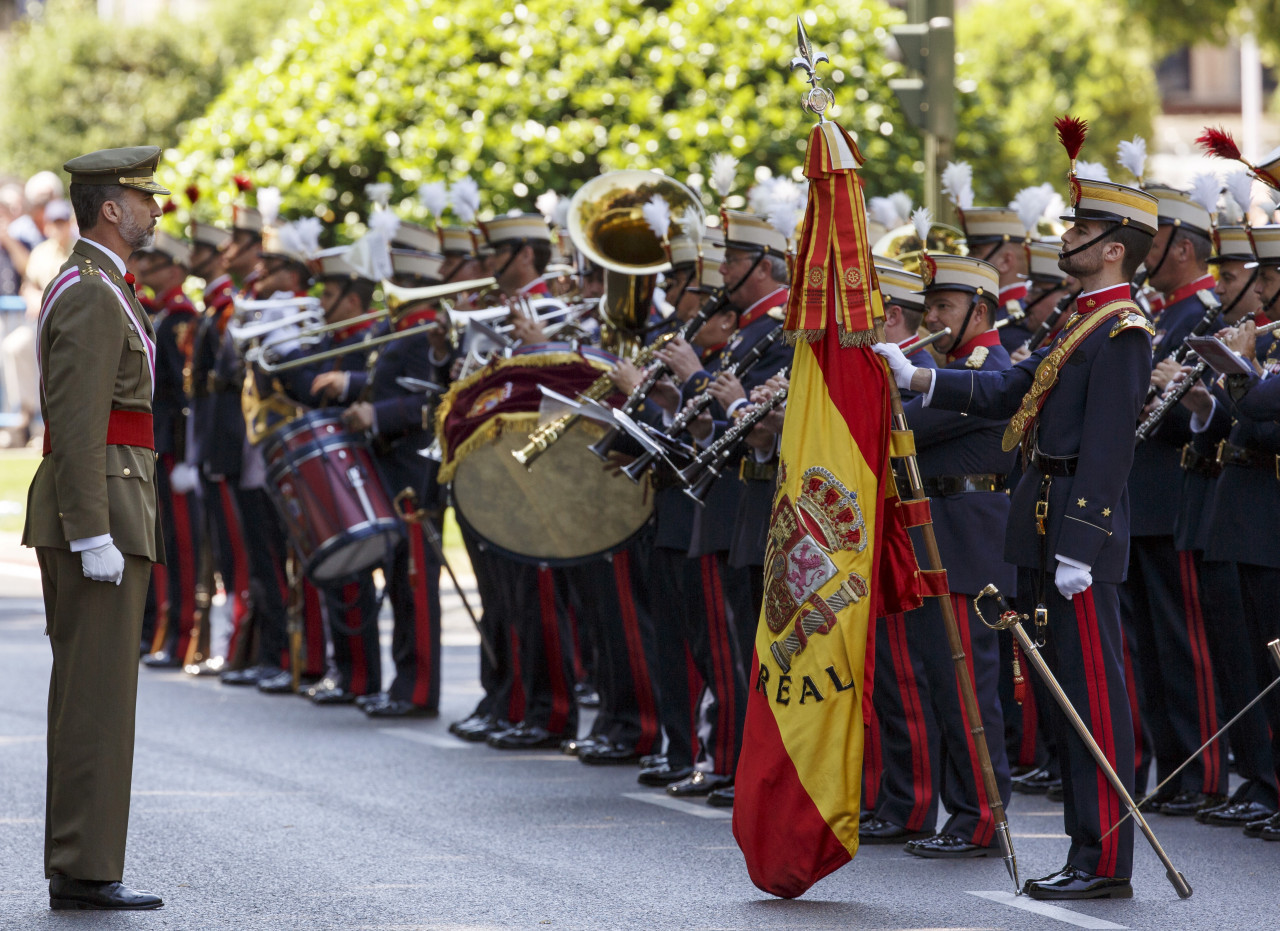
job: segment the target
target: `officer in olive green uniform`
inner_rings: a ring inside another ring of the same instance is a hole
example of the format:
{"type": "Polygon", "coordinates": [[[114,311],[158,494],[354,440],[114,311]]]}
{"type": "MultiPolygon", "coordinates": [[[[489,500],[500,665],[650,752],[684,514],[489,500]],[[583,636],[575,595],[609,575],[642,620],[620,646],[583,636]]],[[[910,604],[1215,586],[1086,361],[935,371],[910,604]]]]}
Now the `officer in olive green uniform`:
{"type": "Polygon", "coordinates": [[[46,424],[44,456],[29,490],[23,544],[37,548],[53,662],[49,699],[45,864],[52,908],[157,908],[160,898],[122,886],[131,785],[139,642],[144,604],[153,562],[163,560],[156,496],[152,408],[155,356],[154,333],[124,265],[134,250],[149,246],[160,210],[152,195],[169,193],[152,179],[161,149],[149,146],[98,151],[69,161],[70,196],[83,237],[44,294],[38,324],[38,359],[42,415],[46,424]]]}

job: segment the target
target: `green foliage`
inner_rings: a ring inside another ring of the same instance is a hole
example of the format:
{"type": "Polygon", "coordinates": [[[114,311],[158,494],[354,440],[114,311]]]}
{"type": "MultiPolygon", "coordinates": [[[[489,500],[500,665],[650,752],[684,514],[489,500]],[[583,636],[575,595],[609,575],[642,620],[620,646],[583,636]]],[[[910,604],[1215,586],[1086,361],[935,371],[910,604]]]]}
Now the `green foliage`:
{"type": "Polygon", "coordinates": [[[1150,27],[1158,55],[1165,55],[1182,47],[1204,42],[1223,44],[1232,37],[1254,32],[1264,53],[1273,61],[1280,50],[1280,6],[1272,0],[1125,0],[1123,5],[1150,27]]]}
{"type": "Polygon", "coordinates": [[[222,88],[227,75],[253,55],[286,12],[298,5],[298,0],[221,0],[196,24],[165,17],[140,25],[127,27],[98,21],[92,0],[54,0],[15,27],[0,72],[0,168],[24,176],[46,168],[56,170],[65,160],[93,149],[146,143],[175,146],[184,122],[202,113],[222,88]]]}
{"type": "Polygon", "coordinates": [[[605,169],[655,167],[678,179],[699,182],[714,154],[728,151],[742,159],[739,194],[750,184],[747,171],[763,165],[776,173],[798,173],[812,118],[798,106],[805,85],[787,69],[795,47],[794,12],[805,8],[808,32],[834,62],[826,72],[841,107],[835,116],[856,138],[868,160],[863,173],[872,191],[917,186],[921,141],[906,125],[886,83],[902,69],[886,57],[887,25],[902,19],[879,0],[834,0],[797,6],[790,0],[681,0],[665,5],[625,0],[527,0],[510,6],[472,0],[389,0],[381,4],[334,0],[314,6],[305,22],[239,75],[182,142],[174,160],[181,176],[211,187],[225,203],[233,197],[232,175],[247,171],[258,185],[278,185],[284,193],[286,214],[312,211],[356,231],[367,204],[366,183],[392,182],[392,205],[405,218],[425,216],[413,194],[425,182],[473,176],[484,193],[484,214],[532,208],[537,195],[548,188],[566,194],[605,169]]]}
{"type": "Polygon", "coordinates": [[[972,4],[957,21],[957,46],[964,54],[957,73],[961,91],[957,157],[971,161],[975,169],[974,186],[977,204],[1006,203],[1019,188],[1052,180],[1064,194],[1068,162],[1064,150],[1057,144],[1052,127],[1054,117],[1066,113],[1088,119],[1090,131],[1080,158],[1105,163],[1120,183],[1133,181],[1114,163],[1117,143],[1138,134],[1149,138],[1158,102],[1149,39],[1142,25],[1105,0],[989,0],[972,4]]]}

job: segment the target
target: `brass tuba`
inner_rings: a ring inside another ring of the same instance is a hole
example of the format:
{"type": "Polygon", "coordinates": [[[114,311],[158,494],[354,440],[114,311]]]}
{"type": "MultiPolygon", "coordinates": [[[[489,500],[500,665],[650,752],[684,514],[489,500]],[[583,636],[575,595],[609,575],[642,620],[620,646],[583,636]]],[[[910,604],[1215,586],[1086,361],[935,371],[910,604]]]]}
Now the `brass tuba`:
{"type": "MultiPolygon", "coordinates": [[[[873,257],[885,257],[899,262],[910,273],[919,274],[921,245],[919,237],[912,224],[908,223],[889,231],[876,242],[872,249],[873,257]]],[[[958,228],[945,224],[934,222],[929,231],[927,246],[930,252],[957,255],[968,255],[968,250],[964,233],[958,228]]]]}
{"type": "Polygon", "coordinates": [[[690,206],[702,217],[702,207],[696,194],[684,185],[655,171],[623,170],[605,173],[584,184],[574,195],[569,207],[568,226],[570,238],[581,254],[605,270],[605,295],[600,308],[602,328],[602,348],[629,359],[638,351],[646,325],[657,274],[669,270],[670,264],[664,243],[655,235],[642,214],[642,206],[658,195],[668,203],[673,224],[690,206]]]}

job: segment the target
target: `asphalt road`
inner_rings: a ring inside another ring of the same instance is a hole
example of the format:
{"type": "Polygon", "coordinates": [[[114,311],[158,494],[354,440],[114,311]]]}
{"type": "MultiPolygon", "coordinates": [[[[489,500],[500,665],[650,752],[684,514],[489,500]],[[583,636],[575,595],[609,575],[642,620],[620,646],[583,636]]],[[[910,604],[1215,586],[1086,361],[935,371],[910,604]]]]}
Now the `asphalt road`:
{"type": "MultiPolygon", "coordinates": [[[[555,752],[506,753],[457,741],[446,732],[447,721],[466,714],[477,697],[476,649],[455,601],[447,615],[444,712],[439,720],[376,724],[351,707],[319,709],[296,697],[273,697],[171,672],[142,670],[127,883],[164,895],[166,907],[152,913],[50,913],[42,868],[45,701],[49,661],[35,576],[19,551],[0,551],[0,608],[0,929],[202,929],[389,931],[510,929],[1068,929],[1072,928],[1215,929],[1277,927],[1280,845],[1248,840],[1236,832],[1155,816],[1152,827],[1197,891],[1191,900],[1178,901],[1155,856],[1139,837],[1134,900],[1053,907],[1016,900],[1000,860],[922,861],[893,848],[869,847],[798,901],[775,900],[751,886],[725,814],[636,785],[634,768],[589,768],[555,752]]],[[[1023,878],[1048,874],[1065,862],[1060,807],[1019,795],[1009,811],[1023,878]]]]}

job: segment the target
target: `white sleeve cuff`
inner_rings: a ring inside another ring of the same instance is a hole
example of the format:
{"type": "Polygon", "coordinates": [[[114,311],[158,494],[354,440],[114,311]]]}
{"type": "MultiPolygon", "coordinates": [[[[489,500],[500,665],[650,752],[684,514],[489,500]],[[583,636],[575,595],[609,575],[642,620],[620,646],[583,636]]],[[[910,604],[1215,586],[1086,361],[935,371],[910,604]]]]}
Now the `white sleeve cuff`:
{"type": "Polygon", "coordinates": [[[929,369],[927,370],[930,380],[928,388],[923,397],[923,406],[929,407],[936,384],[936,371],[929,369]]]}
{"type": "Polygon", "coordinates": [[[428,356],[428,360],[430,364],[438,368],[442,368],[449,362],[449,357],[447,353],[438,357],[434,349],[429,349],[428,356]]]}
{"type": "Polygon", "coordinates": [[[1198,412],[1192,414],[1190,425],[1191,432],[1197,434],[1205,432],[1211,423],[1216,413],[1218,404],[1216,398],[1211,396],[1212,405],[1208,416],[1203,420],[1200,419],[1198,412]]]}
{"type": "Polygon", "coordinates": [[[98,547],[107,544],[113,543],[113,539],[110,533],[87,538],[82,538],[70,541],[70,550],[73,552],[80,552],[98,547]]]}
{"type": "Polygon", "coordinates": [[[1058,555],[1055,556],[1057,561],[1071,567],[1087,572],[1091,572],[1091,566],[1076,560],[1058,555]]]}
{"type": "Polygon", "coordinates": [[[749,402],[746,398],[738,398],[730,404],[727,410],[727,420],[732,421],[735,411],[749,402]]]}

